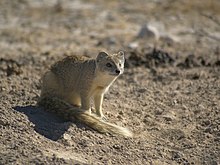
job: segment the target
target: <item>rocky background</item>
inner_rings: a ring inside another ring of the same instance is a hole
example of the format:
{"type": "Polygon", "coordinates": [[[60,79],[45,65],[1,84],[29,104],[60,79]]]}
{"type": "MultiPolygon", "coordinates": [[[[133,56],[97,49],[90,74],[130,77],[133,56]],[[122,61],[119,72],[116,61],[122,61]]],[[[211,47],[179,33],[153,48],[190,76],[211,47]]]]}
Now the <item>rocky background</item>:
{"type": "Polygon", "coordinates": [[[220,0],[135,0],[108,1],[94,0],[38,0],[0,0],[0,7],[0,112],[0,164],[153,164],[216,165],[220,164],[220,34],[220,0]],[[129,128],[135,133],[135,138],[127,138],[100,134],[79,123],[72,123],[59,118],[55,115],[45,112],[41,107],[37,107],[36,103],[40,93],[40,78],[52,63],[68,55],[75,54],[95,57],[102,50],[112,53],[122,50],[126,53],[126,65],[125,72],[114,84],[105,96],[104,103],[104,112],[110,122],[129,128]]]}

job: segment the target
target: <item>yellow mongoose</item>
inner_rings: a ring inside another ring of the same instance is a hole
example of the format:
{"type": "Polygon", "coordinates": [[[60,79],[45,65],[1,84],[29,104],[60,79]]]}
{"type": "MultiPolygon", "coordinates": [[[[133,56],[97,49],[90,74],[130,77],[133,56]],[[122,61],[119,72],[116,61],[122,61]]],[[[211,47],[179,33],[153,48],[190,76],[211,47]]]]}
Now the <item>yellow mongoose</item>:
{"type": "Polygon", "coordinates": [[[100,52],[95,60],[84,56],[69,56],[58,62],[53,65],[48,72],[46,72],[42,79],[42,84],[41,95],[38,104],[46,109],[46,110],[53,111],[64,118],[72,121],[77,120],[82,122],[88,126],[99,132],[104,133],[116,134],[125,136],[132,137],[132,133],[127,129],[110,123],[103,120],[104,116],[102,110],[102,104],[104,95],[108,90],[111,85],[119,75],[123,73],[124,69],[124,53],[121,51],[117,53],[110,55],[104,52],[100,52]],[[95,100],[94,101],[95,109],[95,114],[91,114],[91,99],[95,100]]]}

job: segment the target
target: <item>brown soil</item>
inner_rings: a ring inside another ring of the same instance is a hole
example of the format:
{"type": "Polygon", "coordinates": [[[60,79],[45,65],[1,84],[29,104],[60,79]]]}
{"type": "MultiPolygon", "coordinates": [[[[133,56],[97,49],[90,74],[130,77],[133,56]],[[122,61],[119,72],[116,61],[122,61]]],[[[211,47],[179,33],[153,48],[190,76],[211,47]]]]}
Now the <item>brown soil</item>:
{"type": "Polygon", "coordinates": [[[0,107],[0,164],[195,164],[220,165],[220,29],[220,0],[182,0],[176,1],[172,0],[102,1],[98,0],[80,1],[64,1],[48,0],[36,1],[18,0],[0,0],[0,94],[1,98],[0,107]],[[35,106],[40,93],[40,78],[51,64],[69,54],[89,55],[95,57],[101,49],[111,53],[122,50],[126,52],[126,65],[125,72],[114,84],[106,95],[104,101],[104,112],[110,122],[130,128],[135,134],[135,138],[129,138],[100,134],[81,124],[72,123],[59,118],[55,115],[44,111],[41,107],[35,106]],[[159,39],[152,36],[138,36],[139,31],[146,22],[158,30],[159,39]]]}

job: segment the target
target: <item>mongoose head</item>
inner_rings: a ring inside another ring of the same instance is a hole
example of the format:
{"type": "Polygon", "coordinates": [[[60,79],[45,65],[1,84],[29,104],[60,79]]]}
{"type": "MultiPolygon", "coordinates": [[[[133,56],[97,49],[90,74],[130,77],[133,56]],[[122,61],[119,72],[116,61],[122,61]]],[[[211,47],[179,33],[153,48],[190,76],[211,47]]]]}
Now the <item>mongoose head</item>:
{"type": "Polygon", "coordinates": [[[103,72],[105,74],[107,74],[113,76],[118,76],[124,72],[124,63],[125,61],[124,56],[124,52],[120,51],[118,53],[110,55],[104,52],[100,52],[97,57],[96,59],[97,67],[98,71],[103,72]]]}

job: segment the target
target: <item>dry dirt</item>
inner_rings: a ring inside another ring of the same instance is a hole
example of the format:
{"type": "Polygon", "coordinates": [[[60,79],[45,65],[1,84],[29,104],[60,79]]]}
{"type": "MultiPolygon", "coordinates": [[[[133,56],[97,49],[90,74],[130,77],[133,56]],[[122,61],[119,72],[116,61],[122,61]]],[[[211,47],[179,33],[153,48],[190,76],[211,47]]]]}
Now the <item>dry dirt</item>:
{"type": "Polygon", "coordinates": [[[0,164],[154,164],[199,164],[216,165],[220,164],[220,46],[220,0],[215,0],[136,0],[107,1],[95,0],[82,1],[76,0],[72,1],[42,0],[38,1],[30,0],[0,0],[0,98],[0,164]],[[100,134],[81,124],[72,123],[59,118],[55,115],[46,112],[40,107],[35,106],[40,93],[40,78],[51,64],[67,55],[74,54],[96,56],[101,49],[111,53],[124,50],[126,54],[126,65],[125,72],[114,84],[106,95],[104,101],[104,112],[110,122],[127,127],[135,133],[135,138],[126,138],[100,134]],[[158,31],[155,35],[138,32],[147,23],[158,31]]]}

